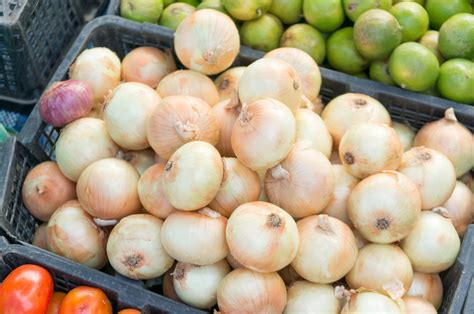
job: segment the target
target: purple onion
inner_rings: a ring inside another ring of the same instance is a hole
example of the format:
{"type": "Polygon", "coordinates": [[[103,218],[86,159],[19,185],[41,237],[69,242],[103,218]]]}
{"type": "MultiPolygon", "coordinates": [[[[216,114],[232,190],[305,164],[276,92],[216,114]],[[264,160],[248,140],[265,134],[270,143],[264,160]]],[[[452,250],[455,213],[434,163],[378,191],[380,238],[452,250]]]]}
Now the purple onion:
{"type": "Polygon", "coordinates": [[[50,86],[43,94],[39,102],[39,109],[41,117],[45,122],[56,127],[61,127],[75,120],[85,116],[91,111],[93,104],[93,93],[91,87],[85,82],[77,80],[66,80],[68,81],[57,82],[50,86]]]}

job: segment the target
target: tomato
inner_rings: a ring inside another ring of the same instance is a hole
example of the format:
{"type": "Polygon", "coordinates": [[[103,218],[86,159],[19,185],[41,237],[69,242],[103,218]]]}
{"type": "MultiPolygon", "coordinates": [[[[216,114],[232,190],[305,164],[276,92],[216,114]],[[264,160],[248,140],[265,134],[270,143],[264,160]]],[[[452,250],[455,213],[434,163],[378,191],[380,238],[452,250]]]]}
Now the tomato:
{"type": "Polygon", "coordinates": [[[39,266],[27,264],[19,267],[12,271],[5,279],[0,287],[0,313],[5,314],[44,314],[47,310],[51,298],[53,294],[54,285],[52,277],[47,270],[39,266]]]}
{"type": "Polygon", "coordinates": [[[63,300],[60,307],[59,314],[112,314],[112,307],[110,301],[102,290],[96,288],[84,286],[79,286],[69,291],[63,300]]]}
{"type": "Polygon", "coordinates": [[[62,292],[54,292],[54,293],[50,301],[46,314],[58,314],[60,306],[66,294],[62,292]]]}
{"type": "Polygon", "coordinates": [[[125,309],[120,311],[116,314],[140,314],[142,313],[138,310],[134,309],[125,309]]]}

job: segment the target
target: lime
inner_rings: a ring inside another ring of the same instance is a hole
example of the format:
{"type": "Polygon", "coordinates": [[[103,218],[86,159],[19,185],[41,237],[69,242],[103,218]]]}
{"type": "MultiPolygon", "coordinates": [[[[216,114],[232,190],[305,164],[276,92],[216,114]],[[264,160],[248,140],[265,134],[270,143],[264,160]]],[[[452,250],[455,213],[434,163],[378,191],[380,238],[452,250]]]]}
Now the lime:
{"type": "Polygon", "coordinates": [[[276,48],[278,48],[283,31],[283,24],[274,16],[268,13],[257,19],[244,22],[240,30],[241,43],[255,49],[267,52],[276,48]]]}
{"type": "Polygon", "coordinates": [[[300,49],[304,51],[310,55],[315,60],[318,65],[322,64],[325,58],[326,54],[326,44],[324,39],[320,32],[311,26],[307,24],[296,24],[289,27],[283,34],[281,38],[280,45],[282,47],[292,47],[300,49]]]}
{"type": "Polygon", "coordinates": [[[139,22],[157,23],[163,10],[163,4],[162,0],[122,0],[120,6],[120,15],[125,18],[139,22]]]}
{"type": "Polygon", "coordinates": [[[388,58],[391,52],[401,43],[402,35],[400,26],[395,17],[386,11],[378,9],[372,9],[362,14],[357,20],[354,25],[354,39],[357,49],[364,58],[371,60],[382,60],[388,58]]]}
{"type": "Polygon", "coordinates": [[[423,6],[425,2],[425,0],[394,0],[393,3],[394,5],[398,3],[405,2],[414,2],[419,4],[423,6]]]}
{"type": "Polygon", "coordinates": [[[369,78],[365,72],[360,72],[362,73],[352,74],[355,78],[356,77],[362,79],[369,79],[369,78]]]}
{"type": "Polygon", "coordinates": [[[439,63],[436,57],[429,49],[418,43],[410,42],[401,45],[394,50],[389,60],[389,71],[391,76],[396,83],[403,88],[414,91],[424,91],[435,85],[439,72],[439,63]]]}
{"type": "Polygon", "coordinates": [[[464,59],[457,58],[446,61],[440,68],[440,72],[437,85],[439,91],[443,97],[455,101],[474,105],[474,63],[464,59]]]}
{"type": "Polygon", "coordinates": [[[390,13],[392,13],[400,24],[402,33],[402,42],[415,41],[428,31],[429,23],[429,19],[428,15],[426,11],[420,4],[413,2],[402,2],[395,5],[390,9],[390,13]]]}
{"type": "Polygon", "coordinates": [[[331,32],[337,30],[343,23],[345,18],[343,8],[340,0],[304,0],[303,5],[303,14],[306,21],[317,29],[322,32],[331,32]]]}
{"type": "Polygon", "coordinates": [[[450,18],[444,23],[439,32],[439,49],[441,53],[446,59],[457,58],[463,58],[471,60],[474,60],[474,15],[466,13],[460,13],[450,18]]]}
{"type": "Polygon", "coordinates": [[[346,27],[335,32],[331,35],[327,43],[327,58],[330,65],[336,70],[351,74],[359,73],[365,70],[368,66],[369,62],[360,55],[355,46],[353,38],[353,27],[346,27]]]}
{"type": "Polygon", "coordinates": [[[387,11],[391,8],[392,4],[392,0],[343,0],[344,11],[350,20],[354,22],[365,12],[372,9],[378,9],[387,10],[387,11]]]}
{"type": "Polygon", "coordinates": [[[454,15],[461,13],[471,13],[472,9],[469,0],[425,0],[425,8],[429,16],[430,24],[431,28],[437,30],[441,27],[444,22],[454,15]]]}
{"type": "Polygon", "coordinates": [[[173,3],[164,9],[160,19],[159,20],[158,24],[167,27],[171,29],[176,30],[178,26],[185,18],[193,13],[197,9],[189,4],[184,3],[176,2],[178,3],[173,3]]]}
{"type": "Polygon", "coordinates": [[[163,6],[166,7],[171,4],[175,2],[175,0],[163,0],[163,6]]]}
{"type": "Polygon", "coordinates": [[[296,23],[300,20],[302,16],[302,12],[303,0],[272,0],[272,3],[269,12],[279,18],[283,23],[291,25],[296,23]]]}
{"type": "Polygon", "coordinates": [[[255,19],[260,17],[264,15],[269,9],[271,5],[272,0],[221,0],[224,6],[231,16],[239,20],[245,21],[255,19]]]}
{"type": "Polygon", "coordinates": [[[374,61],[370,64],[369,73],[370,79],[383,83],[387,85],[396,85],[391,76],[389,70],[389,66],[388,61],[374,61]]]}
{"type": "Polygon", "coordinates": [[[197,5],[199,5],[201,1],[197,0],[181,0],[178,2],[185,3],[186,3],[195,7],[197,7],[197,5]]]}
{"type": "Polygon", "coordinates": [[[198,10],[203,9],[213,9],[219,11],[223,13],[228,14],[223,5],[221,1],[222,0],[207,0],[203,1],[196,7],[198,10]]]}
{"type": "Polygon", "coordinates": [[[444,59],[440,52],[438,48],[438,44],[439,32],[437,31],[431,30],[427,32],[417,41],[421,44],[433,52],[433,53],[437,58],[440,64],[444,62],[444,59]]]}

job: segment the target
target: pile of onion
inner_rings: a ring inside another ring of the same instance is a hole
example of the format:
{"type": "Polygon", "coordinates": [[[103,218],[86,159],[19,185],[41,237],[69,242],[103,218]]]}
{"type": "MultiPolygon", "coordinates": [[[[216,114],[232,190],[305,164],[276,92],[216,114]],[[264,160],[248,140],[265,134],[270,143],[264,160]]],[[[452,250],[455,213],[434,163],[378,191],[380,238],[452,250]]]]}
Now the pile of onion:
{"type": "Polygon", "coordinates": [[[231,141],[232,132],[235,122],[237,121],[241,111],[241,106],[236,97],[232,99],[226,99],[218,103],[212,107],[212,111],[216,119],[219,131],[219,139],[216,145],[216,147],[221,155],[225,157],[235,157],[235,154],[232,148],[231,141]]]}
{"type": "Polygon", "coordinates": [[[443,299],[443,287],[441,279],[438,274],[433,274],[417,272],[414,272],[413,279],[411,286],[407,293],[407,296],[416,296],[421,297],[432,303],[437,310],[440,307],[443,299]]]}
{"type": "Polygon", "coordinates": [[[302,108],[303,109],[298,109],[295,115],[296,123],[296,141],[306,140],[311,142],[311,147],[324,154],[328,159],[331,156],[333,140],[323,121],[319,115],[308,109],[302,108]]]}
{"type": "Polygon", "coordinates": [[[229,99],[234,101],[239,99],[238,96],[238,87],[240,79],[245,71],[246,67],[240,66],[238,67],[234,67],[227,70],[218,76],[214,81],[216,87],[218,92],[220,101],[227,100],[229,99]]]}
{"type": "Polygon", "coordinates": [[[151,149],[144,149],[146,150],[132,151],[126,151],[120,150],[115,157],[119,159],[122,159],[130,163],[138,172],[140,176],[149,168],[160,161],[156,161],[156,156],[155,152],[151,149]]]}
{"type": "Polygon", "coordinates": [[[351,294],[348,301],[347,301],[342,309],[341,314],[360,313],[389,313],[394,314],[398,313],[401,314],[406,312],[403,302],[397,301],[394,300],[384,294],[379,293],[365,289],[361,289],[361,290],[351,294]]]}
{"type": "Polygon", "coordinates": [[[291,284],[288,289],[288,299],[284,313],[310,313],[316,310],[321,313],[340,313],[341,307],[340,301],[336,298],[333,287],[329,285],[313,283],[301,280],[291,284]]]}
{"type": "Polygon", "coordinates": [[[396,122],[392,122],[392,126],[397,133],[398,135],[404,151],[406,151],[413,147],[413,143],[415,135],[415,132],[406,124],[396,122]]]}
{"type": "Polygon", "coordinates": [[[465,184],[460,181],[457,181],[453,192],[447,201],[440,206],[445,208],[456,230],[460,236],[463,236],[470,223],[472,223],[474,218],[474,199],[473,194],[469,188],[465,184]]]}

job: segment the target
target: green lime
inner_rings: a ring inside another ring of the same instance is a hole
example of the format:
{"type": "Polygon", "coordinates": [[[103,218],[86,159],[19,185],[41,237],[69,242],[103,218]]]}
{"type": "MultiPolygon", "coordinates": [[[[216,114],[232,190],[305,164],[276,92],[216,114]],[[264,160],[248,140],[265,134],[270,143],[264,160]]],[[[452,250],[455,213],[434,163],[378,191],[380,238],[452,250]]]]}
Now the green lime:
{"type": "Polygon", "coordinates": [[[392,0],[343,0],[344,11],[350,20],[354,22],[365,12],[372,9],[378,9],[387,10],[387,11],[391,8],[392,4],[392,0]]]}
{"type": "Polygon", "coordinates": [[[428,15],[426,11],[420,4],[413,2],[402,2],[395,5],[390,9],[390,13],[394,15],[401,27],[402,35],[402,42],[415,41],[428,31],[429,23],[429,19],[428,15]]]}
{"type": "Polygon", "coordinates": [[[320,32],[311,26],[307,24],[296,24],[289,27],[283,34],[281,38],[280,45],[282,47],[292,47],[300,49],[304,51],[310,55],[315,60],[318,65],[322,64],[325,58],[326,54],[326,44],[324,39],[320,32]]]}
{"type": "Polygon", "coordinates": [[[336,70],[351,74],[359,73],[365,70],[370,63],[360,55],[355,46],[353,38],[353,27],[347,27],[337,31],[332,34],[327,42],[327,58],[330,65],[336,70]]]}
{"type": "Polygon", "coordinates": [[[260,17],[264,15],[269,9],[271,5],[272,0],[222,0],[223,5],[230,15],[239,20],[246,21],[255,19],[260,17]]]}
{"type": "Polygon", "coordinates": [[[471,13],[472,9],[469,0],[425,0],[425,8],[429,16],[430,24],[431,28],[437,30],[441,27],[444,22],[454,15],[461,13],[471,13]]]}
{"type": "Polygon", "coordinates": [[[196,8],[190,5],[185,3],[177,2],[178,3],[173,3],[164,9],[160,19],[159,20],[158,24],[174,30],[176,30],[179,24],[188,16],[195,12],[196,8]]]}
{"type": "Polygon", "coordinates": [[[398,46],[393,52],[389,60],[389,71],[391,76],[396,83],[403,88],[414,91],[424,91],[435,85],[439,72],[439,63],[436,57],[429,49],[418,43],[410,42],[398,46]]]}
{"type": "Polygon", "coordinates": [[[389,66],[388,61],[374,61],[370,64],[369,73],[370,79],[376,81],[383,83],[387,85],[396,85],[391,76],[389,70],[389,66]]]}
{"type": "Polygon", "coordinates": [[[307,23],[311,25],[317,29],[322,32],[332,32],[338,29],[343,23],[345,18],[343,8],[340,0],[304,0],[303,5],[303,14],[305,19],[307,23]]]}
{"type": "Polygon", "coordinates": [[[393,50],[401,43],[402,35],[400,26],[396,18],[388,12],[380,9],[372,9],[362,14],[357,20],[354,25],[354,39],[357,49],[363,57],[369,60],[383,60],[388,58],[393,50]]]}
{"type": "Polygon", "coordinates": [[[120,15],[125,18],[139,22],[157,23],[163,10],[163,4],[162,0],[122,0],[120,6],[120,15]]]}
{"type": "Polygon", "coordinates": [[[394,5],[398,3],[405,2],[414,2],[419,4],[423,6],[425,2],[425,0],[394,0],[393,3],[394,5]]]}
{"type": "Polygon", "coordinates": [[[195,7],[197,7],[200,3],[202,1],[198,0],[179,0],[179,2],[184,3],[186,3],[195,7]]]}
{"type": "Polygon", "coordinates": [[[221,1],[222,0],[206,0],[202,2],[196,7],[198,9],[196,10],[205,9],[213,9],[227,14],[227,12],[224,7],[221,1]]]}
{"type": "Polygon", "coordinates": [[[163,0],[163,6],[166,7],[171,4],[175,2],[175,0],[163,0]]]}
{"type": "Polygon", "coordinates": [[[274,16],[268,13],[257,19],[244,22],[240,30],[240,35],[242,44],[258,50],[267,52],[279,47],[280,40],[283,32],[283,24],[274,16]]]}
{"type": "Polygon", "coordinates": [[[430,30],[424,34],[418,41],[421,44],[433,52],[433,53],[437,58],[440,64],[444,63],[444,59],[441,53],[438,48],[438,45],[439,31],[430,30]]]}
{"type": "Polygon", "coordinates": [[[439,50],[446,59],[457,58],[466,58],[464,59],[474,60],[474,15],[466,13],[460,13],[450,18],[444,23],[439,32],[439,50]]]}
{"type": "Polygon", "coordinates": [[[362,79],[369,79],[369,78],[365,72],[361,72],[361,73],[352,74],[352,76],[362,79]]]}
{"type": "Polygon", "coordinates": [[[448,99],[459,102],[474,105],[474,63],[464,59],[457,58],[446,61],[440,68],[440,72],[437,85],[438,89],[442,96],[448,99]]]}
{"type": "Polygon", "coordinates": [[[269,12],[277,17],[284,23],[289,25],[297,23],[302,17],[302,12],[303,0],[272,0],[272,3],[269,12]]]}

